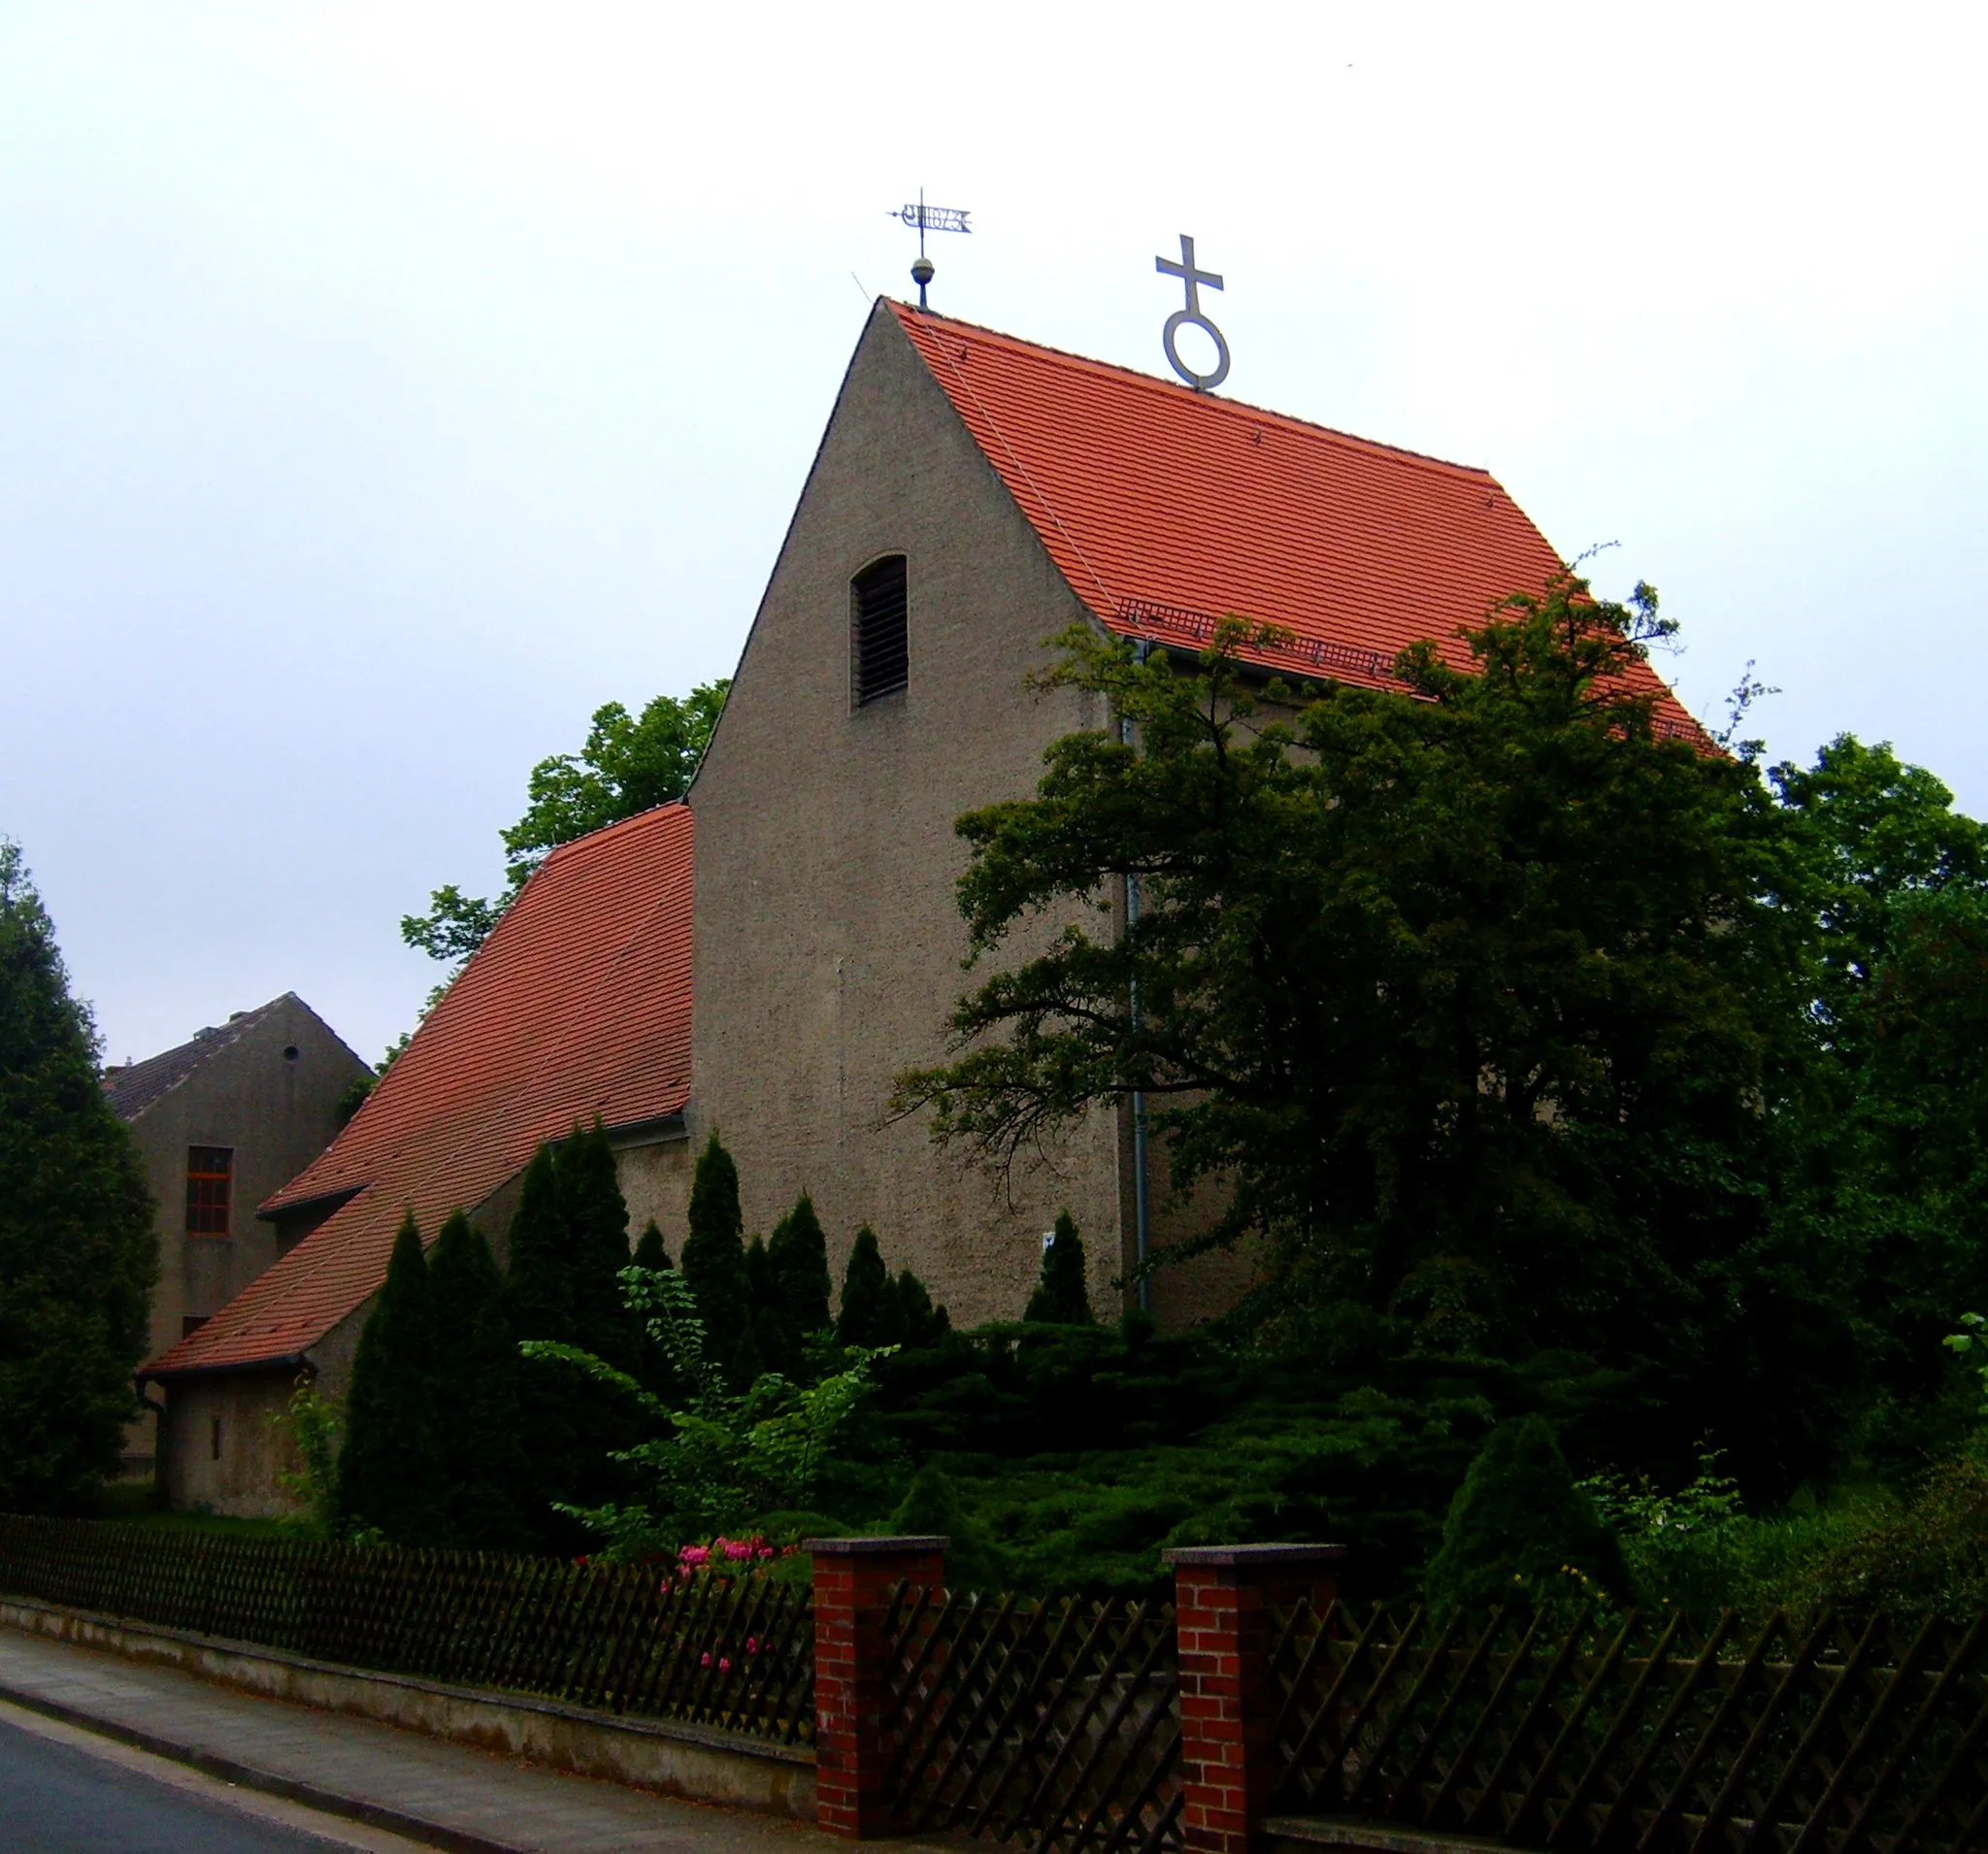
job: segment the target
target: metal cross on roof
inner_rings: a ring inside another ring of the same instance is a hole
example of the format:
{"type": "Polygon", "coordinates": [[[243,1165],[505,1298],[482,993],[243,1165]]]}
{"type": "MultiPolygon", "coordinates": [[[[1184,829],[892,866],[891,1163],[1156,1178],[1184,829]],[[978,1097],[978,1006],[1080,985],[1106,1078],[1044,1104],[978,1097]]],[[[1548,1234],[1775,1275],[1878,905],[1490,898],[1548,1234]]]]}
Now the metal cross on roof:
{"type": "Polygon", "coordinates": [[[1200,310],[1199,289],[1202,284],[1219,291],[1223,286],[1222,276],[1196,268],[1194,238],[1180,233],[1181,255],[1178,262],[1155,256],[1156,272],[1180,278],[1185,284],[1185,307],[1168,317],[1163,334],[1163,348],[1170,364],[1180,378],[1197,391],[1211,391],[1224,381],[1230,370],[1230,352],[1220,329],[1200,310]],[[1198,374],[1181,360],[1176,345],[1176,333],[1184,324],[1198,327],[1213,340],[1218,357],[1215,369],[1209,375],[1198,374]]]}

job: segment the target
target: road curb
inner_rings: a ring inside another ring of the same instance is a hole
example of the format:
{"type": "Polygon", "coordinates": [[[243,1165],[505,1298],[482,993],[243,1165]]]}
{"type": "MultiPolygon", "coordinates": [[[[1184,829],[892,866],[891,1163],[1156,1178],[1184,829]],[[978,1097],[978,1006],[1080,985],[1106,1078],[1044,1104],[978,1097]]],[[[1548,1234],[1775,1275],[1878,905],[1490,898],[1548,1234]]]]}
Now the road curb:
{"type": "Polygon", "coordinates": [[[323,1813],[393,1833],[453,1854],[535,1854],[520,1843],[499,1841],[366,1800],[347,1796],[85,1711],[0,1679],[0,1701],[179,1764],[238,1786],[303,1805],[323,1813]]]}

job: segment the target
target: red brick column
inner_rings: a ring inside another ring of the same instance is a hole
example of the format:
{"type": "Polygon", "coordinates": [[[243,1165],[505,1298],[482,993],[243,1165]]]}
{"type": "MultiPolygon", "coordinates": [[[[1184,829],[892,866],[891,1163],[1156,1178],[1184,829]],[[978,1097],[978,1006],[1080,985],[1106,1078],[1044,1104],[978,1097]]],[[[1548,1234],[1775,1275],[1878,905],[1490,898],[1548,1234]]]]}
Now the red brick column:
{"type": "Polygon", "coordinates": [[[1341,1545],[1262,1544],[1174,1549],[1164,1555],[1174,1569],[1179,1655],[1184,1839],[1189,1854],[1248,1854],[1280,1773],[1271,1737],[1281,1700],[1268,1667],[1276,1634],[1269,1610],[1304,1595],[1320,1610],[1335,1595],[1341,1545]]]}
{"type": "Polygon", "coordinates": [[[896,1746],[887,1672],[886,1619],[891,1590],[898,1581],[936,1588],[944,1586],[945,1536],[809,1539],[802,1546],[812,1554],[816,1741],[816,1821],[822,1830],[856,1838],[871,1838],[895,1832],[882,1784],[896,1746]]]}

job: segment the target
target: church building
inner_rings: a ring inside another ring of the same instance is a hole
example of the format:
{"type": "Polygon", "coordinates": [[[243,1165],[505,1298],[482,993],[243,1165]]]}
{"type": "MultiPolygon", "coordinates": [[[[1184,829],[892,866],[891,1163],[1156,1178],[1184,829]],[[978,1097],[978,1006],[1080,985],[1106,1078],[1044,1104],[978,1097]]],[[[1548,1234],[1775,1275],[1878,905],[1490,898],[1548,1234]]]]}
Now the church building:
{"type": "MultiPolygon", "coordinates": [[[[1398,650],[1423,639],[1467,666],[1460,631],[1514,591],[1540,592],[1562,568],[1552,547],[1488,472],[1432,459],[880,299],[870,314],[746,641],[726,707],[687,799],[567,845],[547,861],[332,1149],[264,1205],[287,1252],[269,1274],[147,1371],[169,1389],[176,1495],[241,1510],[255,1476],[222,1474],[222,1435],[304,1368],[338,1389],[401,1214],[414,1206],[428,1236],[459,1205],[500,1241],[515,1178],[537,1142],[598,1111],[620,1146],[634,1230],[651,1213],[678,1247],[691,1153],[715,1132],[737,1158],[748,1230],[767,1231],[803,1190],[812,1193],[840,1263],[858,1225],[873,1225],[893,1267],[911,1265],[960,1326],[1020,1315],[1055,1216],[1068,1208],[1085,1234],[1094,1307],[1124,1306],[1122,1279],[1143,1248],[1179,1232],[1153,1154],[1143,1154],[1126,1113],[1098,1111],[1033,1168],[996,1178],[888,1109],[895,1076],[945,1054],[947,1012],[972,981],[954,886],[968,860],[953,824],[964,811],[1033,791],[1053,740],[1113,721],[1081,692],[1030,688],[1055,635],[1077,623],[1192,654],[1228,613],[1276,625],[1291,638],[1263,663],[1283,676],[1386,687],[1398,650]]],[[[1151,1305],[1163,1322],[1184,1322],[1220,1308],[1242,1285],[1247,1258],[1215,1256],[1157,1276],[1151,1305]]],[[[1697,733],[1689,715],[1663,690],[1660,725],[1697,733]]]]}

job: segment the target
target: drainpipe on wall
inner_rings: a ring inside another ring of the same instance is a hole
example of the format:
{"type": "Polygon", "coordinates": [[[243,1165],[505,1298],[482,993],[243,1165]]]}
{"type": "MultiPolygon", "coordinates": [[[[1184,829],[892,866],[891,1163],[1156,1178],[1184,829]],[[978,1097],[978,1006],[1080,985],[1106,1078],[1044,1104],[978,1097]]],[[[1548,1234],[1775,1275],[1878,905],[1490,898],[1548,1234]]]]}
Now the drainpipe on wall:
{"type": "Polygon", "coordinates": [[[169,1506],[170,1501],[167,1477],[168,1450],[167,1436],[168,1407],[162,1400],[149,1393],[146,1387],[151,1380],[138,1375],[134,1380],[137,1397],[142,1404],[156,1412],[154,1470],[154,1493],[159,1505],[169,1506]]]}
{"type": "MultiPolygon", "coordinates": [[[[1150,1279],[1144,1272],[1149,1253],[1149,1204],[1145,1092],[1137,1089],[1132,1097],[1135,1218],[1136,1304],[1141,1312],[1150,1312],[1150,1279]]],[[[1129,936],[1140,918],[1140,887],[1138,875],[1129,873],[1126,878],[1126,929],[1129,936]]],[[[1130,996],[1131,1026],[1136,1036],[1141,1026],[1141,1008],[1136,977],[1130,996]]],[[[1133,745],[1136,733],[1131,718],[1120,716],[1121,743],[1133,745]]],[[[1150,643],[1142,639],[1135,646],[1136,661],[1143,664],[1150,654],[1150,643]]]]}

